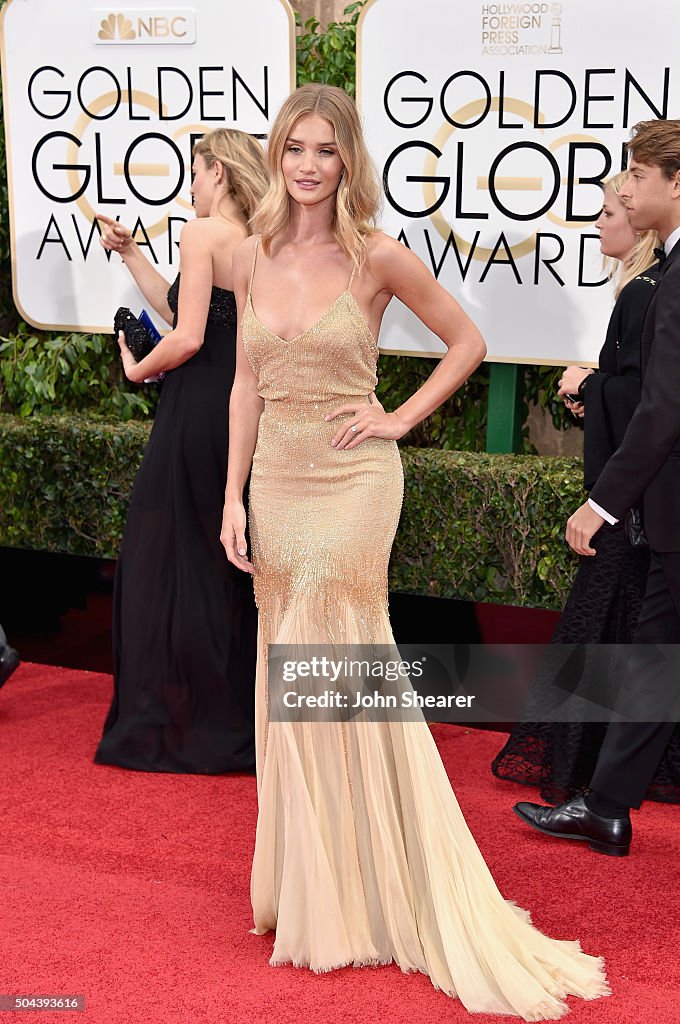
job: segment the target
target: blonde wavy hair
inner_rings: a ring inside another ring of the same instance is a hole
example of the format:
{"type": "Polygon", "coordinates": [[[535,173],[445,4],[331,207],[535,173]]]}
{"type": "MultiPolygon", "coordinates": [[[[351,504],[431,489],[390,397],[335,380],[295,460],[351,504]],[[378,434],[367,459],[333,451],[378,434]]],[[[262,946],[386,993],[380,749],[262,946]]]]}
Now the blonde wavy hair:
{"type": "Polygon", "coordinates": [[[209,132],[196,143],[193,149],[193,156],[201,156],[209,169],[218,161],[225,170],[226,192],[232,196],[239,207],[246,224],[250,223],[256,208],[269,188],[269,178],[264,150],[257,140],[245,132],[235,129],[225,129],[221,128],[209,132]]]}
{"type": "MultiPolygon", "coordinates": [[[[615,299],[619,296],[624,287],[632,280],[657,262],[653,249],[661,243],[655,230],[637,233],[635,244],[624,261],[610,257],[604,257],[604,268],[610,280],[615,280],[615,299]]],[[[621,190],[628,175],[628,171],[623,171],[614,175],[604,183],[604,187],[610,187],[617,197],[620,196],[621,190]]]]}
{"type": "Polygon", "coordinates": [[[359,117],[354,101],[341,88],[315,83],[301,86],[285,100],[272,126],[268,150],[270,185],[253,218],[253,230],[261,235],[264,252],[270,254],[272,245],[288,228],[291,201],[287,191],[282,166],[285,144],[295,123],[304,116],[316,114],[328,121],[333,127],[338,151],[344,167],[336,195],[331,226],[332,235],[358,271],[366,259],[366,236],[374,230],[382,195],[382,191],[376,170],[366,148],[359,117]]]}

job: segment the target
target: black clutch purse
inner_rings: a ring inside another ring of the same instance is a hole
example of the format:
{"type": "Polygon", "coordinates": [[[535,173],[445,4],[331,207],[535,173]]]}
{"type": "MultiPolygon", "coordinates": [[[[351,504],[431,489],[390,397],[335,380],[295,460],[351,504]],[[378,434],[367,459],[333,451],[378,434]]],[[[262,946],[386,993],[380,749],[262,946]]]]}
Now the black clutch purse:
{"type": "Polygon", "coordinates": [[[649,546],[642,522],[641,511],[639,507],[634,507],[627,510],[624,515],[623,524],[624,533],[627,541],[632,547],[639,548],[645,548],[649,546]]]}
{"type": "Polygon", "coordinates": [[[124,331],[126,342],[135,359],[138,363],[150,353],[154,347],[155,342],[149,332],[127,307],[120,307],[117,311],[114,318],[114,332],[117,337],[119,331],[124,331]]]}

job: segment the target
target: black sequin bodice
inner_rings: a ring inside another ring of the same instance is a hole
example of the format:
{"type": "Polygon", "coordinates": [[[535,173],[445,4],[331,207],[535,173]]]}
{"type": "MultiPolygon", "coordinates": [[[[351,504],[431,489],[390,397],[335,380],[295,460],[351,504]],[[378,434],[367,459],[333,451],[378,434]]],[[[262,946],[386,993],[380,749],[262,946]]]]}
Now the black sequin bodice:
{"type": "MultiPolygon", "coordinates": [[[[207,324],[214,326],[235,329],[237,320],[235,297],[233,291],[213,286],[208,313],[207,324]]],[[[177,315],[180,276],[179,273],[169,289],[167,297],[168,303],[175,317],[175,323],[177,315]]]]}

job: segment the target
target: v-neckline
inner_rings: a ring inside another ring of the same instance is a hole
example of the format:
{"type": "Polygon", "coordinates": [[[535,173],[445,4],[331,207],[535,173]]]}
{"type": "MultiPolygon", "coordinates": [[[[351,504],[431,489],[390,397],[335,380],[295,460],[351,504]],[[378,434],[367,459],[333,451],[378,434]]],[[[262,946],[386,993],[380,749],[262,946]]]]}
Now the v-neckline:
{"type": "MultiPolygon", "coordinates": [[[[310,333],[322,323],[344,296],[349,294],[352,299],[354,298],[349,288],[346,288],[331,304],[321,316],[308,328],[296,335],[291,339],[285,339],[279,335],[262,322],[254,308],[251,291],[249,292],[248,297],[252,314],[262,328],[273,337],[286,345],[291,345],[303,338],[310,333]]],[[[372,338],[372,333],[361,310],[359,310],[361,316],[372,338]]],[[[357,309],[359,309],[358,305],[354,299],[357,309]]]]}
{"type": "Polygon", "coordinates": [[[285,339],[279,335],[262,322],[255,310],[252,298],[252,288],[255,271],[260,238],[256,237],[246,305],[250,305],[251,313],[261,328],[278,341],[287,346],[294,344],[316,329],[328,316],[343,298],[348,295],[360,317],[363,326],[375,349],[379,351],[378,343],[365,316],[351,290],[356,270],[353,269],[347,286],[337,297],[326,310],[311,326],[295,336],[291,339],[285,339]]]}

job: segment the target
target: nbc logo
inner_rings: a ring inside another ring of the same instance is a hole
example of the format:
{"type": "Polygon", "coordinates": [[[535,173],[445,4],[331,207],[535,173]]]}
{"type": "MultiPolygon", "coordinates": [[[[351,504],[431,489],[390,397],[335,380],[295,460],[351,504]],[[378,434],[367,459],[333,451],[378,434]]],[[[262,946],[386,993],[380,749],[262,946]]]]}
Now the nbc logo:
{"type": "Polygon", "coordinates": [[[111,41],[116,39],[123,40],[132,40],[136,38],[136,34],[131,21],[122,14],[110,14],[105,18],[101,22],[98,34],[98,38],[102,40],[111,41]]]}
{"type": "Polygon", "coordinates": [[[91,10],[91,26],[95,43],[99,45],[122,44],[126,45],[171,44],[193,44],[196,40],[196,16],[194,8],[179,8],[165,9],[158,7],[147,9],[138,8],[109,13],[107,8],[91,10]]]}

